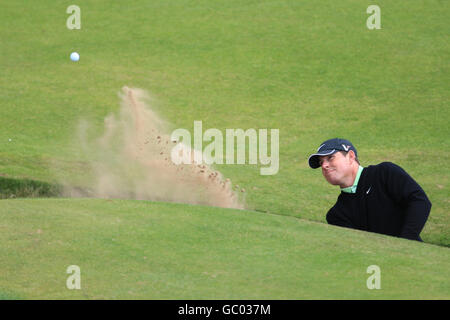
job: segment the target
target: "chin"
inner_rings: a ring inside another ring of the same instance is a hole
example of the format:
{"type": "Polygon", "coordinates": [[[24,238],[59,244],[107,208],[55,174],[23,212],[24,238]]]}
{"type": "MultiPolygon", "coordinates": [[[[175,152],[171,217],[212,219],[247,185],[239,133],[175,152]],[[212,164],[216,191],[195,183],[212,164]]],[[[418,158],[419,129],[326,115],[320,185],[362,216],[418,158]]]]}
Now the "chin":
{"type": "Polygon", "coordinates": [[[329,181],[328,182],[332,185],[334,185],[339,186],[340,184],[340,183],[332,181],[327,180],[329,181]]]}
{"type": "Polygon", "coordinates": [[[325,177],[325,178],[329,184],[334,185],[339,185],[341,184],[339,180],[338,179],[334,179],[329,177],[330,178],[325,177]]]}

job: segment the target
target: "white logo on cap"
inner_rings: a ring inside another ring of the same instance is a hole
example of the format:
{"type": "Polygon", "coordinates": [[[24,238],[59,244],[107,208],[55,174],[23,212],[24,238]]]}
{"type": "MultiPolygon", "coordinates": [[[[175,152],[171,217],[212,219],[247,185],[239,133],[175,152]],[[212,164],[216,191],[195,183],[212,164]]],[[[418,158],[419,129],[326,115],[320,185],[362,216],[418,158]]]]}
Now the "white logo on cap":
{"type": "Polygon", "coordinates": [[[350,146],[345,146],[343,143],[342,145],[346,152],[349,150],[350,146]]]}

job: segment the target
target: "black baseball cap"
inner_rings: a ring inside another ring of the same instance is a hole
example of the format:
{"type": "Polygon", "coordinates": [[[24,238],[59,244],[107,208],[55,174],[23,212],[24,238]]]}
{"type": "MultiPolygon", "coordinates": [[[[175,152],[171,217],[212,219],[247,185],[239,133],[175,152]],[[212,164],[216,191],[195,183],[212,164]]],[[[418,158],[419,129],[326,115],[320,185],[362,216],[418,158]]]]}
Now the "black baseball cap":
{"type": "Polygon", "coordinates": [[[355,156],[357,156],[357,152],[356,149],[351,142],[345,139],[336,138],[330,139],[323,142],[319,147],[316,152],[309,157],[308,161],[311,168],[315,169],[320,167],[319,161],[319,157],[333,154],[339,151],[343,151],[347,152],[351,150],[355,152],[355,156]]]}

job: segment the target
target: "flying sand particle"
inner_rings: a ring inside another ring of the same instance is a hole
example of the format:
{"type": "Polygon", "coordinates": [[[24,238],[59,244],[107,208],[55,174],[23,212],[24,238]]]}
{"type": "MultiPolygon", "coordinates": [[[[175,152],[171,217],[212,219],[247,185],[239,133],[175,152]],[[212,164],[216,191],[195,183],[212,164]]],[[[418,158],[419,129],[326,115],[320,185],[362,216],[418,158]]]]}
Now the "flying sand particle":
{"type": "MultiPolygon", "coordinates": [[[[167,157],[163,159],[155,155],[171,154],[172,144],[169,144],[170,138],[165,122],[158,117],[147,102],[151,101],[149,95],[142,90],[124,87],[120,95],[121,101],[121,107],[118,115],[110,114],[105,119],[105,126],[103,134],[98,139],[88,139],[86,132],[78,132],[87,157],[90,157],[89,165],[92,176],[89,182],[90,196],[104,198],[119,198],[177,202],[243,209],[245,205],[240,202],[232,186],[230,179],[224,179],[221,173],[212,169],[206,165],[184,164],[176,165],[167,157]],[[210,173],[211,180],[206,177],[205,172],[210,173]],[[155,138],[150,140],[149,132],[155,138]],[[200,169],[200,177],[196,167],[200,169]],[[165,145],[160,143],[166,141],[165,145]]],[[[73,188],[68,187],[68,194],[76,194],[73,188]]],[[[190,150],[190,146],[185,146],[186,150],[190,150]]]]}

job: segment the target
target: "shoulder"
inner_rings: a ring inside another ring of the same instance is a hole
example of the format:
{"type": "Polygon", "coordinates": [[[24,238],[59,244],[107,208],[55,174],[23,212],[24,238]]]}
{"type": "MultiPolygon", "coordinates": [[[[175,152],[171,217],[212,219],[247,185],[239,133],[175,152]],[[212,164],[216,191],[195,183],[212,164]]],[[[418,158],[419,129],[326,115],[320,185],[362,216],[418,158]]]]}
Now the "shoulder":
{"type": "Polygon", "coordinates": [[[379,168],[386,170],[397,170],[399,169],[403,170],[400,166],[394,163],[390,162],[382,162],[377,165],[375,165],[379,168]]]}
{"type": "Polygon", "coordinates": [[[389,174],[387,175],[392,174],[396,175],[399,174],[403,175],[407,173],[406,172],[403,168],[396,164],[391,162],[382,162],[376,165],[372,165],[367,167],[368,171],[372,172],[372,173],[384,175],[389,174]]]}
{"type": "Polygon", "coordinates": [[[394,163],[390,162],[383,162],[376,165],[371,165],[366,167],[363,172],[366,171],[363,177],[362,185],[377,185],[384,188],[399,190],[407,183],[411,182],[413,180],[408,173],[402,168],[398,165],[394,163]]]}
{"type": "Polygon", "coordinates": [[[366,168],[371,168],[377,170],[387,170],[396,169],[400,168],[401,170],[401,167],[394,163],[390,162],[382,162],[376,165],[371,165],[366,168]]]}
{"type": "Polygon", "coordinates": [[[403,168],[398,165],[391,162],[383,162],[377,165],[372,166],[374,171],[370,179],[373,183],[377,183],[381,186],[383,186],[391,193],[396,193],[407,194],[421,189],[417,182],[412,178],[410,174],[406,172],[403,168]]]}

